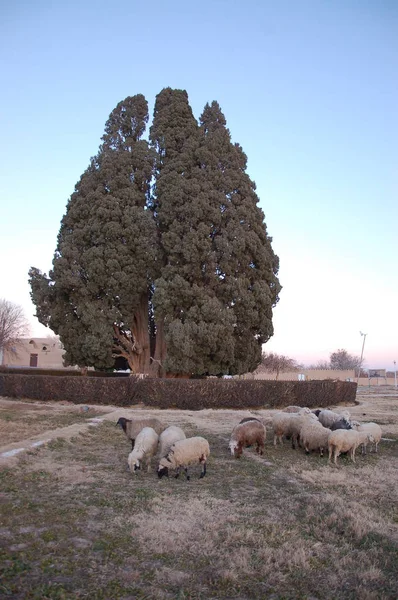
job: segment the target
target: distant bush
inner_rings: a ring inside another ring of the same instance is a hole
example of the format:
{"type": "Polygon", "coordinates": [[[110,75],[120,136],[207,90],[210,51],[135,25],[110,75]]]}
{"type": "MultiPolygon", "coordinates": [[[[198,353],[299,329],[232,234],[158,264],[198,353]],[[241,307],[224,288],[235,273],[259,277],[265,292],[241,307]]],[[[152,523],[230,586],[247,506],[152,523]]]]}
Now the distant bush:
{"type": "Polygon", "coordinates": [[[139,379],[135,376],[125,377],[79,377],[39,375],[7,374],[0,373],[0,395],[12,397],[27,398],[45,401],[70,401],[77,404],[109,404],[119,406],[127,406],[139,403],[161,409],[173,408],[187,410],[193,410],[225,408],[236,409],[259,408],[282,408],[289,405],[307,406],[310,408],[332,406],[340,403],[351,403],[355,401],[357,383],[327,380],[302,382],[258,380],[190,379],[139,379]]]}

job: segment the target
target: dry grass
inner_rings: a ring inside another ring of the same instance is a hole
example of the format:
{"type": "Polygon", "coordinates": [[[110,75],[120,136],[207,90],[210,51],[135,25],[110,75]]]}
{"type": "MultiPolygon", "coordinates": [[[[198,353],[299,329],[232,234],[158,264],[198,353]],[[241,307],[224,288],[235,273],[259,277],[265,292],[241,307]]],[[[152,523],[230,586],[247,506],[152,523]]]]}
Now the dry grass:
{"type": "MultiPolygon", "coordinates": [[[[0,595],[16,599],[145,599],[269,598],[274,599],[351,599],[378,600],[397,599],[398,579],[398,443],[381,441],[378,455],[358,456],[356,465],[342,456],[339,467],[329,466],[326,459],[292,450],[288,443],[275,449],[269,434],[264,458],[247,449],[240,461],[230,457],[226,441],[234,425],[251,411],[157,411],[136,409],[134,414],[158,416],[185,429],[187,435],[201,434],[208,438],[211,448],[207,477],[199,479],[200,466],[193,467],[189,484],[184,477],[158,480],[154,473],[133,475],[127,471],[128,440],[114,424],[115,418],[70,440],[60,438],[35,451],[21,455],[15,466],[1,471],[1,526],[3,572],[0,595]]],[[[381,421],[385,437],[397,440],[398,398],[363,396],[351,412],[356,419],[381,421]]],[[[256,416],[267,417],[270,411],[256,411],[256,416]]],[[[133,411],[118,411],[128,416],[133,411]]],[[[76,410],[72,416],[82,418],[76,410]]]]}
{"type": "Polygon", "coordinates": [[[89,410],[83,411],[83,406],[67,405],[48,405],[39,403],[8,401],[0,398],[0,445],[3,446],[38,435],[48,430],[85,422],[89,419],[106,413],[108,409],[102,409],[98,407],[84,407],[89,410]]]}

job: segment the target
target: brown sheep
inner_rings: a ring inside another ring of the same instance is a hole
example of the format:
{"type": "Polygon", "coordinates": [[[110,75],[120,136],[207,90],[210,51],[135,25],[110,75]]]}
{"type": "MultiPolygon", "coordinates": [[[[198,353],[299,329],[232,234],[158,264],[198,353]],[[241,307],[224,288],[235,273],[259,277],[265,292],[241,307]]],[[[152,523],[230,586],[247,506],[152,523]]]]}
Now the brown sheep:
{"type": "Polygon", "coordinates": [[[263,424],[256,419],[254,419],[239,424],[233,429],[229,445],[231,452],[231,454],[238,458],[242,455],[243,448],[256,445],[256,453],[263,454],[266,436],[266,430],[263,424]]]}

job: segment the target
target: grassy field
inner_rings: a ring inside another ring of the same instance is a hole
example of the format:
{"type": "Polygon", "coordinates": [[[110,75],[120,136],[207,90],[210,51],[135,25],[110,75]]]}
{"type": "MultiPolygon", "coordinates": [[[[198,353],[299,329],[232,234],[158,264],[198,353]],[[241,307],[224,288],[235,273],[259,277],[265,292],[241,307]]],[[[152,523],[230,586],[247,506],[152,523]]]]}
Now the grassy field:
{"type": "MultiPolygon", "coordinates": [[[[345,457],[339,458],[339,467],[329,466],[326,458],[292,449],[286,441],[283,447],[273,448],[271,431],[268,436],[265,457],[259,457],[249,448],[239,461],[229,456],[228,439],[233,426],[250,411],[134,411],[138,414],[150,414],[183,427],[187,435],[203,435],[209,440],[211,451],[206,478],[199,480],[200,466],[192,468],[190,483],[183,477],[158,480],[156,472],[133,475],[127,471],[128,442],[113,420],[106,421],[67,441],[61,436],[39,449],[21,454],[15,463],[1,466],[0,483],[1,597],[16,599],[209,599],[381,599],[398,598],[398,397],[368,395],[358,399],[363,403],[350,409],[353,417],[361,421],[375,420],[381,424],[384,437],[394,441],[381,441],[378,455],[358,456],[354,465],[345,457]]],[[[76,410],[62,410],[42,405],[38,421],[58,427],[86,417],[76,410]]],[[[0,413],[0,431],[17,429],[21,414],[12,404],[0,413]]],[[[267,416],[273,411],[256,411],[256,415],[267,416]]]]}

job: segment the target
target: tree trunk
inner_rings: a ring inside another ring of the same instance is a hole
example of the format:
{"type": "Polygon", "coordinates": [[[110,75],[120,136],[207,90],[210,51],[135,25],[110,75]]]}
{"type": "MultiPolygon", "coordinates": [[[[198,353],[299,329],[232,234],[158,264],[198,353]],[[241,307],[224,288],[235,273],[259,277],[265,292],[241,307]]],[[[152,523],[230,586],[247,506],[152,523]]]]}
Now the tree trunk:
{"type": "Polygon", "coordinates": [[[133,374],[149,374],[150,358],[150,341],[148,325],[148,297],[146,292],[141,298],[140,304],[132,319],[131,331],[125,331],[114,324],[114,332],[116,340],[114,345],[115,355],[124,357],[127,361],[130,369],[133,374]]]}
{"type": "Polygon", "coordinates": [[[156,335],[155,350],[154,355],[151,359],[149,372],[151,377],[165,377],[165,371],[163,365],[163,363],[167,353],[166,343],[164,333],[164,322],[163,318],[156,321],[156,335]]]}

